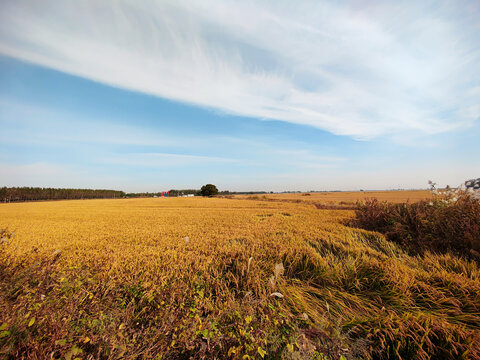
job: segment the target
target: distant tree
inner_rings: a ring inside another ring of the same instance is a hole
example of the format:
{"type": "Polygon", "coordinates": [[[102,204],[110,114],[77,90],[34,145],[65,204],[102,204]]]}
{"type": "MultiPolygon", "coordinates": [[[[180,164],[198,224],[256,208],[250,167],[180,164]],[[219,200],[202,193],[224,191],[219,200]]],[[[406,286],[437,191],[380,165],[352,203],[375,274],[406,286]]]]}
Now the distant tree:
{"type": "Polygon", "coordinates": [[[212,196],[217,195],[219,191],[218,190],[216,186],[212,184],[207,184],[201,187],[201,195],[204,196],[212,196]]]}

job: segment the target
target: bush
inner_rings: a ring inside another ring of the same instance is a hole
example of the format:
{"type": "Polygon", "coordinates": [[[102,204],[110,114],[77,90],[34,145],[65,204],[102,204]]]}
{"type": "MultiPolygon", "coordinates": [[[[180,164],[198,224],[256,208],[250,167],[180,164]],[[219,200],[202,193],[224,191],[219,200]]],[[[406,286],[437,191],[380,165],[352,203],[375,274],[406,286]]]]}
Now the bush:
{"type": "Polygon", "coordinates": [[[466,192],[457,192],[453,196],[452,192],[435,196],[431,201],[426,200],[415,203],[394,204],[371,199],[357,205],[356,216],[352,225],[368,230],[377,231],[384,234],[388,240],[399,244],[412,254],[421,254],[427,251],[442,253],[451,252],[464,257],[480,261],[480,202],[466,192]]]}

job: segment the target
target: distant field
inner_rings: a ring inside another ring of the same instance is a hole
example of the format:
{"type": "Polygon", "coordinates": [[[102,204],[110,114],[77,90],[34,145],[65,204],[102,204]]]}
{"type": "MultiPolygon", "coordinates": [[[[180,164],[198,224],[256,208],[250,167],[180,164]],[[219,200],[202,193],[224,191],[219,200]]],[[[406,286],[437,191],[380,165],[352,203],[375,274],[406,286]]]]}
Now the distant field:
{"type": "MultiPolygon", "coordinates": [[[[382,191],[346,192],[296,193],[256,195],[262,197],[264,196],[269,199],[286,200],[297,200],[322,203],[327,204],[353,203],[371,198],[376,198],[380,201],[385,201],[399,203],[408,201],[413,202],[425,199],[431,197],[430,191],[426,190],[407,190],[403,191],[382,191]]],[[[253,195],[237,195],[237,197],[249,198],[253,195]]]]}
{"type": "MultiPolygon", "coordinates": [[[[436,358],[480,358],[480,270],[477,264],[446,255],[410,256],[379,234],[349,227],[345,224],[354,214],[347,210],[319,210],[311,204],[303,203],[214,198],[152,198],[148,199],[88,200],[0,204],[0,229],[7,228],[16,235],[0,244],[0,358],[111,359],[123,358],[166,359],[273,359],[436,358]]],[[[310,195],[267,195],[273,198],[353,201],[373,193],[330,193],[310,195]]],[[[427,197],[426,192],[380,192],[383,200],[427,197]]]]}

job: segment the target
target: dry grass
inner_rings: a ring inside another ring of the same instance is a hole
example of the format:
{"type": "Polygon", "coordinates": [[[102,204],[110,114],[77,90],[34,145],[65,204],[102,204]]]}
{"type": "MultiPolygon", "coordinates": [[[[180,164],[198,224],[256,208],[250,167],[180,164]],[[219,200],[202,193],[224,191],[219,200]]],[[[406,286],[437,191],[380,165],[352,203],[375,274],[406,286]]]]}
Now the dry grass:
{"type": "Polygon", "coordinates": [[[0,250],[0,356],[8,359],[23,358],[107,359],[128,358],[183,359],[195,358],[269,359],[440,358],[478,358],[480,354],[480,272],[477,264],[446,255],[410,256],[379,234],[343,226],[355,214],[351,211],[319,210],[310,204],[226,199],[166,199],[98,200],[0,204],[0,227],[16,232],[14,238],[5,233],[0,250]]]}
{"type": "Polygon", "coordinates": [[[388,240],[399,244],[413,254],[421,254],[426,251],[443,253],[452,252],[460,256],[475,260],[480,261],[480,202],[472,194],[459,190],[452,194],[437,195],[429,201],[425,200],[414,203],[393,204],[372,199],[358,205],[355,219],[352,224],[367,230],[377,231],[385,235],[388,240]]]}

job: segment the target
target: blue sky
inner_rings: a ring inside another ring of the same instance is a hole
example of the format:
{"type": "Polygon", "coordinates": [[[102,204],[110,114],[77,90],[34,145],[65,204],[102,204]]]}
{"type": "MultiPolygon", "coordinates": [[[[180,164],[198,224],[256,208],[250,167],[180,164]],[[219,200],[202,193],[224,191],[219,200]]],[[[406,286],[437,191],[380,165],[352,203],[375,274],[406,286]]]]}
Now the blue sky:
{"type": "Polygon", "coordinates": [[[322,190],[423,188],[430,178],[442,185],[457,185],[467,179],[480,176],[480,4],[468,1],[383,2],[367,1],[336,2],[192,1],[47,1],[38,2],[5,0],[0,15],[0,185],[111,188],[133,191],[158,191],[173,188],[198,188],[209,181],[226,190],[322,190]]]}

